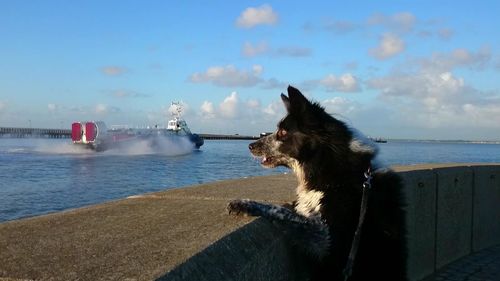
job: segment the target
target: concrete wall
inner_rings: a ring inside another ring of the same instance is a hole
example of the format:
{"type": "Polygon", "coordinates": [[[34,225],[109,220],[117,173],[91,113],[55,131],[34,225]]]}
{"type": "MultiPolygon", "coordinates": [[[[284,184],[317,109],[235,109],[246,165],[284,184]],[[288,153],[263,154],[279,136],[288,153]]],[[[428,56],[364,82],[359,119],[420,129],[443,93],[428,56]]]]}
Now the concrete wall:
{"type": "Polygon", "coordinates": [[[193,257],[189,260],[156,280],[159,281],[166,281],[195,280],[203,281],[214,280],[229,280],[242,281],[261,280],[294,281],[307,280],[308,272],[308,262],[289,245],[280,231],[265,219],[259,218],[218,241],[193,257]]]}
{"type": "Polygon", "coordinates": [[[489,166],[475,165],[459,166],[433,165],[433,166],[401,167],[396,169],[404,179],[408,196],[409,259],[409,272],[410,280],[419,280],[431,274],[436,270],[465,255],[500,243],[500,166],[496,165],[489,166]]]}
{"type": "MultiPolygon", "coordinates": [[[[478,250],[492,246],[500,243],[500,165],[416,165],[416,166],[393,167],[402,177],[406,187],[408,201],[407,216],[409,243],[409,254],[408,267],[410,280],[421,280],[431,275],[440,268],[459,258],[478,250]]],[[[223,239],[162,277],[162,280],[305,280],[305,276],[298,272],[307,272],[307,267],[297,261],[297,255],[290,254],[290,247],[281,235],[273,229],[271,224],[259,219],[223,239]],[[222,262],[214,266],[212,262],[210,266],[206,263],[215,259],[222,262]],[[214,279],[200,279],[200,276],[218,276],[214,279]]]]}

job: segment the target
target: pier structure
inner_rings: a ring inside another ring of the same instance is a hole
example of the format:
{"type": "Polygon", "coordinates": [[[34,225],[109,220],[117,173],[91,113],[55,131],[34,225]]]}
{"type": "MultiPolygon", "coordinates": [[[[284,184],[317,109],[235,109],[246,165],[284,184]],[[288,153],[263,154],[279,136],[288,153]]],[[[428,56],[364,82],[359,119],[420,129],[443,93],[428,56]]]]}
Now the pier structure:
{"type": "MultiPolygon", "coordinates": [[[[278,280],[308,280],[309,262],[289,241],[278,227],[263,218],[239,217],[227,215],[226,204],[233,199],[244,198],[281,204],[293,201],[297,183],[294,175],[286,174],[222,181],[133,196],[125,199],[47,215],[0,223],[0,280],[239,280],[249,281],[278,280]]],[[[410,281],[465,280],[500,281],[500,164],[433,164],[392,167],[403,179],[407,198],[408,260],[408,276],[410,281]]]]}
{"type": "Polygon", "coordinates": [[[213,134],[199,134],[199,136],[206,140],[256,140],[260,138],[259,136],[248,136],[235,134],[233,135],[213,134]]]}
{"type": "MultiPolygon", "coordinates": [[[[5,127],[0,127],[0,137],[23,138],[71,138],[71,129],[61,129],[39,128],[27,128],[5,127]]],[[[259,136],[249,136],[234,134],[235,135],[215,134],[199,134],[200,137],[206,140],[255,140],[259,138],[259,136]]]]}
{"type": "Polygon", "coordinates": [[[0,127],[0,137],[23,138],[71,138],[71,129],[62,129],[40,128],[27,128],[5,127],[0,127]]]}

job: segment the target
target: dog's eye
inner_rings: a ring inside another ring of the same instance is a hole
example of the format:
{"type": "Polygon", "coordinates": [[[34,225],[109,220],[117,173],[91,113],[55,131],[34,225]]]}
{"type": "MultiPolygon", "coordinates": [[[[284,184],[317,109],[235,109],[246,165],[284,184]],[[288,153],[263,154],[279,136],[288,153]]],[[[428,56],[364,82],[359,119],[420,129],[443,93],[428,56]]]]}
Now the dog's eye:
{"type": "Polygon", "coordinates": [[[287,131],[284,129],[279,129],[277,133],[277,137],[280,141],[281,140],[287,136],[287,131]]]}

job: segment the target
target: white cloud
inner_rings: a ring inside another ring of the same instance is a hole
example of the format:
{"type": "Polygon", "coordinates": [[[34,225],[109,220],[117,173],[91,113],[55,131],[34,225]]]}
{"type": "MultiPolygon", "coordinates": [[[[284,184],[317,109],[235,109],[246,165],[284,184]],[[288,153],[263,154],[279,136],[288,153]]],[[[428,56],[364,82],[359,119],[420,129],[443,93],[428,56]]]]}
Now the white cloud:
{"type": "Polygon", "coordinates": [[[423,103],[433,104],[432,99],[440,103],[450,101],[446,100],[451,97],[463,97],[465,87],[463,79],[455,77],[449,72],[437,73],[419,72],[417,73],[396,73],[383,77],[370,80],[367,84],[373,88],[381,91],[381,97],[389,99],[401,97],[406,98],[410,98],[423,103]]]}
{"type": "Polygon", "coordinates": [[[416,22],[416,17],[412,14],[408,12],[401,12],[393,15],[390,19],[391,24],[393,24],[396,28],[400,28],[404,31],[411,31],[413,28],[416,22]]]}
{"type": "Polygon", "coordinates": [[[200,108],[200,113],[203,119],[211,119],[215,118],[216,115],[214,107],[212,102],[206,101],[204,101],[200,108]]]}
{"type": "MultiPolygon", "coordinates": [[[[247,134],[251,135],[266,131],[273,131],[278,121],[285,116],[286,110],[280,98],[276,94],[276,99],[267,104],[263,104],[257,99],[242,100],[239,94],[235,92],[232,92],[219,103],[212,101],[204,101],[199,110],[198,109],[197,120],[190,119],[188,122],[197,126],[201,126],[202,130],[196,128],[192,131],[202,131],[208,133],[233,133],[247,134]]],[[[348,115],[356,115],[360,108],[359,104],[348,99],[337,97],[322,102],[328,112],[335,115],[337,118],[348,115]]]]}
{"type": "MultiPolygon", "coordinates": [[[[480,127],[500,129],[500,115],[496,115],[500,110],[500,94],[481,91],[467,84],[462,77],[458,77],[451,71],[437,72],[435,68],[421,66],[413,71],[398,71],[382,77],[372,79],[367,82],[367,86],[372,89],[380,90],[380,99],[396,112],[397,117],[404,125],[430,129],[460,129],[466,136],[468,128],[476,128],[480,127]]],[[[459,54],[454,59],[460,58],[468,61],[469,55],[459,54]]],[[[456,64],[447,64],[451,66],[456,64]]]]}
{"type": "Polygon", "coordinates": [[[257,44],[253,45],[247,41],[243,46],[242,51],[242,55],[245,57],[253,57],[261,55],[268,55],[276,57],[307,57],[312,55],[312,50],[309,48],[297,46],[285,46],[273,49],[265,42],[261,42],[257,44]]]}
{"type": "Polygon", "coordinates": [[[263,72],[263,67],[260,65],[253,65],[252,68],[253,74],[258,76],[259,75],[263,72]]]}
{"type": "MultiPolygon", "coordinates": [[[[303,93],[305,92],[309,92],[321,85],[321,80],[319,79],[314,79],[312,80],[308,80],[301,82],[298,86],[298,87],[303,93]]],[[[328,76],[324,78],[324,79],[328,77],[328,76]]]]}
{"type": "Polygon", "coordinates": [[[360,25],[353,22],[342,20],[333,21],[331,20],[327,20],[329,21],[325,22],[323,26],[324,26],[325,30],[332,32],[336,34],[345,34],[356,30],[360,28],[361,27],[360,25]]]}
{"type": "Polygon", "coordinates": [[[350,70],[356,70],[358,67],[358,62],[352,61],[351,62],[345,63],[343,67],[345,68],[343,69],[350,70]]]}
{"type": "MultiPolygon", "coordinates": [[[[166,122],[171,119],[174,113],[176,113],[178,108],[180,108],[181,116],[189,118],[193,116],[190,108],[188,104],[182,101],[179,101],[180,106],[172,104],[162,105],[159,110],[152,110],[145,113],[143,111],[140,111],[140,113],[143,117],[146,114],[145,116],[148,122],[143,124],[138,124],[142,126],[156,124],[166,125],[166,122]]],[[[118,112],[122,112],[120,109],[116,108],[118,112]]],[[[127,115],[125,118],[129,116],[127,111],[127,115]]],[[[122,122],[124,121],[119,121],[122,122]]]]}
{"type": "Polygon", "coordinates": [[[113,91],[112,95],[115,97],[122,98],[130,96],[130,93],[126,91],[122,90],[116,90],[114,91],[113,91]]]}
{"type": "Polygon", "coordinates": [[[228,65],[226,66],[214,66],[209,68],[203,73],[195,73],[190,76],[189,80],[194,83],[205,83],[210,82],[217,86],[226,87],[251,87],[256,85],[261,82],[261,78],[259,77],[263,70],[263,67],[259,65],[254,65],[251,71],[238,70],[237,68],[232,65],[228,65]]]}
{"type": "Polygon", "coordinates": [[[389,29],[394,32],[403,33],[409,32],[413,30],[415,25],[416,25],[417,19],[412,13],[406,12],[400,12],[390,16],[383,14],[375,14],[368,18],[367,23],[371,26],[381,25],[389,29]]]}
{"type": "Polygon", "coordinates": [[[106,114],[108,111],[108,106],[104,104],[97,104],[95,108],[95,112],[98,114],[106,114]]]}
{"type": "Polygon", "coordinates": [[[471,69],[481,70],[485,68],[492,60],[492,56],[491,51],[489,47],[483,47],[475,52],[462,48],[455,49],[448,53],[434,53],[430,58],[426,58],[420,59],[416,61],[421,67],[427,71],[445,72],[460,67],[465,67],[471,69]]]}
{"type": "Polygon", "coordinates": [[[453,37],[454,33],[455,32],[451,29],[447,28],[442,28],[437,31],[438,38],[445,40],[449,40],[453,37]]]}
{"type": "Polygon", "coordinates": [[[326,111],[331,114],[345,116],[349,115],[355,111],[359,106],[359,105],[352,101],[348,99],[341,97],[334,97],[334,98],[326,100],[321,103],[325,108],[326,111]]]}
{"type": "Polygon", "coordinates": [[[245,42],[242,51],[243,56],[248,57],[256,57],[254,56],[262,55],[268,53],[270,49],[267,43],[265,42],[261,42],[255,45],[253,45],[249,42],[245,42]]]}
{"type": "Polygon", "coordinates": [[[259,107],[260,105],[258,101],[254,100],[247,101],[246,108],[241,102],[237,93],[238,92],[232,91],[229,96],[225,97],[223,101],[217,106],[217,111],[214,105],[214,102],[210,101],[204,101],[202,104],[198,115],[203,119],[223,119],[227,121],[232,120],[238,119],[244,115],[244,111],[254,109],[259,107]]]}
{"type": "Polygon", "coordinates": [[[462,107],[470,123],[474,123],[474,126],[479,126],[489,128],[499,128],[500,120],[500,101],[497,100],[495,103],[478,105],[466,103],[462,107]]]}
{"type": "Polygon", "coordinates": [[[246,102],[246,107],[251,110],[259,109],[260,107],[260,102],[258,100],[254,99],[251,99],[246,102]]]}
{"type": "Polygon", "coordinates": [[[59,106],[55,104],[51,103],[50,103],[47,105],[48,111],[53,113],[58,111],[59,110],[59,106]]]}
{"type": "Polygon", "coordinates": [[[379,25],[385,23],[387,20],[387,16],[383,14],[379,13],[376,13],[369,17],[367,21],[368,25],[379,25]]]}
{"type": "Polygon", "coordinates": [[[127,70],[125,67],[117,66],[106,66],[101,68],[101,72],[109,76],[119,76],[127,72],[127,70]]]}
{"type": "Polygon", "coordinates": [[[329,74],[324,77],[325,78],[319,79],[306,80],[302,82],[297,86],[304,92],[308,92],[313,90],[320,86],[324,88],[327,92],[342,92],[346,93],[353,92],[357,92],[361,90],[360,82],[357,77],[350,73],[345,73],[339,76],[333,74],[329,74]]]}
{"type": "Polygon", "coordinates": [[[235,118],[239,112],[238,109],[239,104],[239,100],[238,96],[236,92],[231,92],[230,96],[226,97],[222,103],[219,106],[221,116],[227,118],[235,118]]]}
{"type": "Polygon", "coordinates": [[[111,92],[111,95],[116,98],[145,98],[150,97],[150,95],[144,94],[129,90],[119,89],[120,90],[115,90],[111,92]]]}
{"type": "Polygon", "coordinates": [[[245,101],[241,100],[237,92],[232,92],[229,96],[225,97],[223,101],[218,105],[216,110],[213,102],[209,101],[204,101],[200,108],[199,116],[205,120],[213,119],[230,122],[231,120],[244,122],[248,121],[249,122],[268,122],[268,120],[277,120],[285,115],[285,111],[281,100],[276,101],[268,105],[262,105],[258,99],[249,99],[245,101]]]}
{"type": "Polygon", "coordinates": [[[500,71],[500,56],[498,57],[497,57],[495,61],[493,63],[493,68],[498,71],[500,71]]]}
{"type": "Polygon", "coordinates": [[[282,117],[285,116],[286,112],[286,111],[282,102],[283,101],[274,101],[262,109],[262,112],[269,117],[277,119],[282,117]]]}
{"type": "Polygon", "coordinates": [[[109,106],[105,104],[97,104],[95,107],[95,113],[97,114],[104,115],[110,113],[117,113],[121,111],[119,108],[113,106],[109,106]]]}
{"type": "Polygon", "coordinates": [[[427,39],[432,37],[433,35],[434,34],[430,31],[428,30],[422,30],[418,32],[417,31],[417,36],[423,39],[427,39]]]}
{"type": "Polygon", "coordinates": [[[282,47],[277,49],[274,53],[277,56],[298,57],[307,57],[311,55],[313,51],[309,48],[293,46],[289,46],[287,47],[282,47]]]}
{"type": "Polygon", "coordinates": [[[346,73],[338,77],[332,74],[327,75],[325,78],[321,79],[319,83],[326,88],[327,91],[350,92],[356,92],[360,90],[359,84],[355,76],[349,73],[346,73]]]}
{"type": "Polygon", "coordinates": [[[242,100],[237,92],[232,92],[219,103],[212,101],[204,101],[200,108],[197,115],[197,119],[196,123],[201,124],[204,132],[213,133],[226,133],[231,132],[243,134],[256,134],[263,131],[273,130],[276,124],[285,114],[285,110],[282,102],[276,94],[276,100],[269,104],[263,105],[259,100],[255,99],[242,100]]]}
{"type": "Polygon", "coordinates": [[[78,114],[83,115],[81,114],[86,114],[90,111],[88,107],[86,106],[71,106],[70,108],[69,106],[69,111],[78,114]]]}
{"type": "Polygon", "coordinates": [[[387,59],[392,57],[404,51],[405,49],[405,42],[400,38],[394,34],[386,33],[381,36],[379,44],[377,47],[370,49],[369,53],[374,57],[381,60],[387,59]]]}
{"type": "Polygon", "coordinates": [[[278,80],[274,78],[272,78],[262,82],[261,89],[276,89],[284,91],[286,88],[288,84],[284,82],[278,80]]]}
{"type": "Polygon", "coordinates": [[[303,24],[301,28],[303,31],[304,32],[309,34],[314,32],[316,28],[314,24],[312,22],[308,21],[307,22],[303,24]]]}
{"type": "Polygon", "coordinates": [[[250,28],[254,27],[258,25],[275,25],[278,21],[278,16],[273,10],[271,6],[267,4],[265,4],[259,7],[250,7],[244,10],[241,14],[236,21],[236,26],[243,28],[250,28]]]}

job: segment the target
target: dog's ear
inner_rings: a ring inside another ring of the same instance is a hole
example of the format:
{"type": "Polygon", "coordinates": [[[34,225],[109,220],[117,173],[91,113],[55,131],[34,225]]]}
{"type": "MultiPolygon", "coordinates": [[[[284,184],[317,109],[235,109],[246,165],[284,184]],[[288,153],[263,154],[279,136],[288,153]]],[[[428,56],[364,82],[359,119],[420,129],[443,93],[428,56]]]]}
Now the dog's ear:
{"type": "Polygon", "coordinates": [[[309,105],[310,107],[311,103],[303,95],[299,90],[291,86],[288,86],[287,93],[288,91],[288,97],[281,93],[281,97],[286,108],[289,113],[296,112],[294,113],[299,113],[299,114],[304,112],[309,105]]]}
{"type": "Polygon", "coordinates": [[[288,112],[290,112],[290,110],[291,106],[290,101],[288,97],[282,93],[281,96],[282,102],[283,100],[284,105],[288,112]]]}

